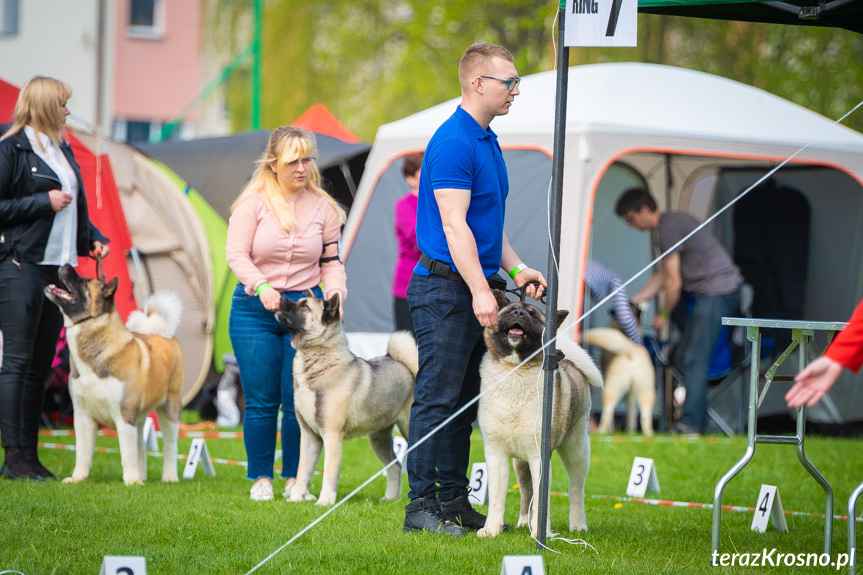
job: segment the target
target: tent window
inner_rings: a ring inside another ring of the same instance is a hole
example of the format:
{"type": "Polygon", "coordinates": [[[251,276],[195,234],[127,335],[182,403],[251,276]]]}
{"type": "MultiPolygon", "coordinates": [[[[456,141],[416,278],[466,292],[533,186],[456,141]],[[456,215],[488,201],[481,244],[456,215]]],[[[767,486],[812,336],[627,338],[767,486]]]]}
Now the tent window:
{"type": "Polygon", "coordinates": [[[162,0],[130,0],[129,21],[129,26],[128,30],[129,34],[133,36],[154,38],[161,36],[160,15],[162,0]]]}
{"type": "Polygon", "coordinates": [[[13,36],[18,34],[19,28],[19,0],[0,0],[0,36],[13,36]]]}

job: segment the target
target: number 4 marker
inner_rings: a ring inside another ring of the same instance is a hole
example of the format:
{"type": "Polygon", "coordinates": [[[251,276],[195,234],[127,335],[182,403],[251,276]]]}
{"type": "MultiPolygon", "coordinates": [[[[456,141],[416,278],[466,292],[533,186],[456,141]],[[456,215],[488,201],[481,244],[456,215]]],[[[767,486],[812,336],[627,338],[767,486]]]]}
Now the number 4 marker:
{"type": "Polygon", "coordinates": [[[661,492],[653,459],[639,457],[635,457],[628,485],[626,490],[626,494],[631,497],[644,497],[648,491],[656,493],[661,492]]]}
{"type": "Polygon", "coordinates": [[[762,484],[756,505],[756,508],[751,526],[751,530],[762,533],[766,531],[769,520],[772,518],[774,527],[778,532],[787,532],[788,530],[782,505],[777,486],[762,484]]]}

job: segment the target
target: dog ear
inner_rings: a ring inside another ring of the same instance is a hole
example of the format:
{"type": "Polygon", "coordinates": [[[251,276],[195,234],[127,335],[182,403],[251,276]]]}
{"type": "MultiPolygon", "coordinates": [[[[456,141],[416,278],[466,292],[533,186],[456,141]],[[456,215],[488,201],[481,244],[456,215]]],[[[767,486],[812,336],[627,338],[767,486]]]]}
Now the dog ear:
{"type": "Polygon", "coordinates": [[[562,323],[569,314],[569,310],[558,310],[557,320],[558,326],[559,328],[562,323]]]}
{"type": "Polygon", "coordinates": [[[102,292],[102,296],[106,299],[112,299],[115,293],[118,286],[119,281],[120,280],[116,277],[111,280],[103,287],[102,292]]]}
{"type": "Polygon", "coordinates": [[[493,294],[497,303],[499,311],[511,303],[507,297],[504,291],[498,289],[494,289],[493,294]]]}
{"type": "Polygon", "coordinates": [[[313,291],[312,289],[307,289],[306,292],[306,297],[311,298],[316,298],[316,296],[313,291]]]}
{"type": "Polygon", "coordinates": [[[331,323],[339,320],[340,318],[339,310],[340,304],[340,298],[337,291],[330,299],[325,301],[324,308],[323,319],[324,323],[331,323]]]}

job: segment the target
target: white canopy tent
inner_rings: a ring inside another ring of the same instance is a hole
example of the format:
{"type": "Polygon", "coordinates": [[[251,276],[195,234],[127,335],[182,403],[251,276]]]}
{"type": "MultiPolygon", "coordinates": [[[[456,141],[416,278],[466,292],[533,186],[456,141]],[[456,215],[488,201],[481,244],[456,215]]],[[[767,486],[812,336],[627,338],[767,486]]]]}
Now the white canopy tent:
{"type": "MultiPolygon", "coordinates": [[[[815,113],[756,88],[700,72],[653,64],[619,63],[571,67],[569,72],[558,308],[571,310],[570,320],[581,315],[583,300],[582,275],[586,257],[593,257],[615,268],[626,281],[652,259],[650,237],[627,228],[613,214],[613,203],[622,190],[632,185],[647,185],[663,209],[688,210],[703,220],[756,180],[808,144],[780,173],[778,179],[801,192],[812,208],[805,259],[803,319],[844,321],[863,293],[863,136],[815,113]],[[837,236],[849,239],[836,251],[837,236]]],[[[424,147],[438,126],[450,115],[460,101],[456,99],[379,128],[344,234],[343,252],[347,260],[349,289],[345,320],[349,332],[386,332],[392,330],[390,284],[396,249],[392,231],[392,204],[407,189],[398,170],[401,156],[424,147]]],[[[491,122],[506,156],[511,185],[506,224],[507,234],[516,251],[532,266],[543,270],[548,247],[547,203],[552,154],[555,71],[526,76],[510,113],[491,122]]],[[[863,390],[847,373],[822,407],[808,411],[809,419],[835,422],[860,418],[863,390]]],[[[713,230],[733,252],[734,240],[731,209],[713,224],[713,230]]],[[[760,413],[783,410],[781,401],[767,402],[760,413]]],[[[605,323],[603,312],[586,319],[592,325],[605,323]]],[[[646,273],[629,287],[630,294],[644,284],[646,273]]],[[[365,338],[352,333],[352,345],[365,338]]]]}

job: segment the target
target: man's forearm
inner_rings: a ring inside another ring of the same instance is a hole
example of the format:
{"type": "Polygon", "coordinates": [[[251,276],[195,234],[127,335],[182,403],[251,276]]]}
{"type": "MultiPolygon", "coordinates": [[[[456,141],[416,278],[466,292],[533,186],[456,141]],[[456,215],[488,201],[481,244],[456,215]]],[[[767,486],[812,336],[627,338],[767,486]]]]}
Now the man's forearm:
{"type": "Polygon", "coordinates": [[[466,222],[444,226],[444,231],[453,261],[459,273],[470,289],[473,295],[480,291],[489,289],[479,258],[475,237],[466,222]]]}

